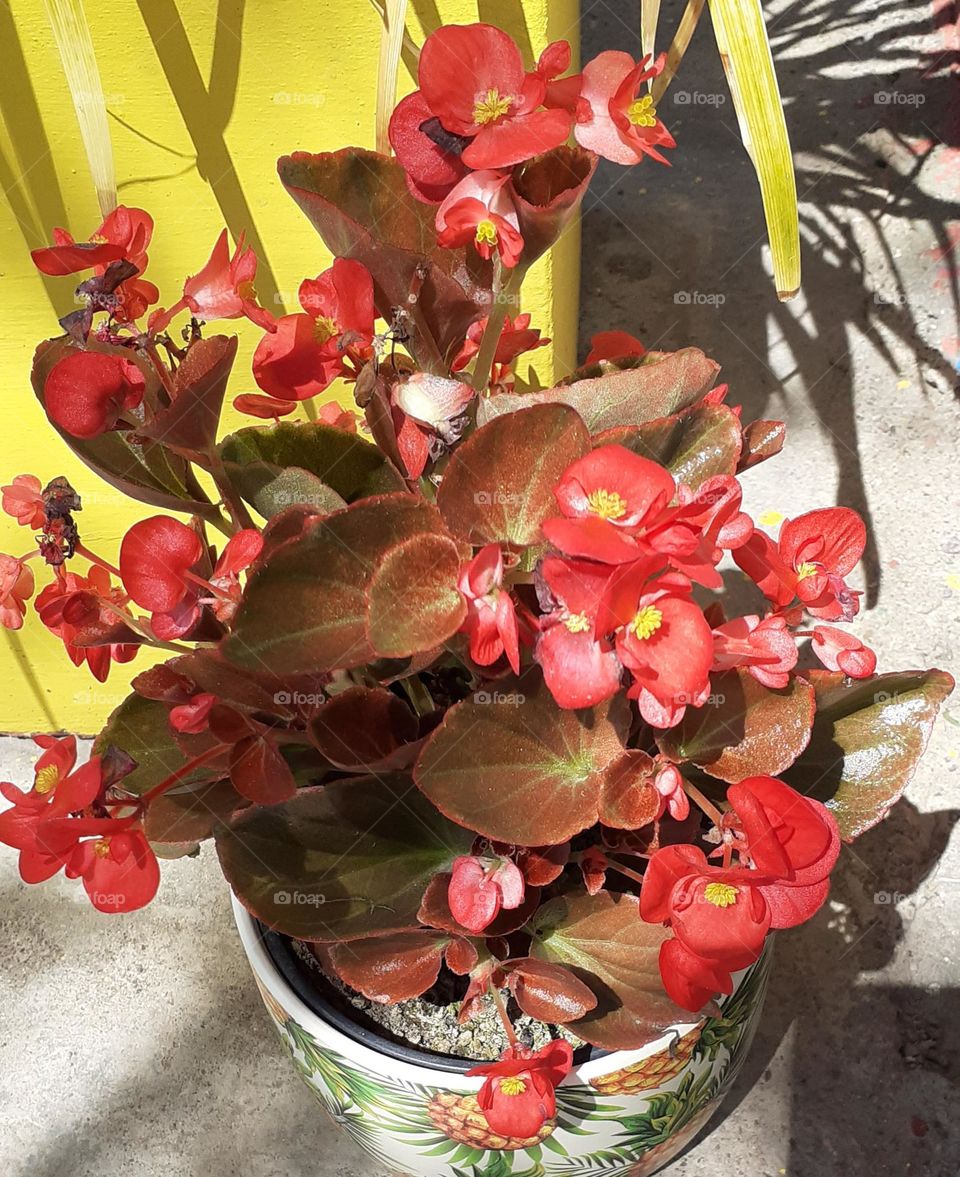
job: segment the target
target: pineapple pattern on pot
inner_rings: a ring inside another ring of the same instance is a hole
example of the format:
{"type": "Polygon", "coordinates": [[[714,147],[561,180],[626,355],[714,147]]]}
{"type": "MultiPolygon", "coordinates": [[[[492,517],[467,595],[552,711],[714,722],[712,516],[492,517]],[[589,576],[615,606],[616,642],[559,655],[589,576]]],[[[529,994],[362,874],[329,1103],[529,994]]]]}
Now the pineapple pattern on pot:
{"type": "Polygon", "coordinates": [[[715,1110],[743,1062],[762,1003],[769,958],[768,953],[742,977],[716,1017],[707,1018],[661,1050],[633,1064],[578,1082],[576,1073],[557,1089],[557,1115],[534,1137],[523,1139],[501,1136],[490,1130],[472,1092],[405,1081],[366,1070],[338,1051],[320,1043],[257,980],[263,1000],[302,1078],[336,1123],[381,1164],[395,1172],[417,1173],[417,1177],[646,1177],[664,1165],[694,1138],[715,1110]]]}

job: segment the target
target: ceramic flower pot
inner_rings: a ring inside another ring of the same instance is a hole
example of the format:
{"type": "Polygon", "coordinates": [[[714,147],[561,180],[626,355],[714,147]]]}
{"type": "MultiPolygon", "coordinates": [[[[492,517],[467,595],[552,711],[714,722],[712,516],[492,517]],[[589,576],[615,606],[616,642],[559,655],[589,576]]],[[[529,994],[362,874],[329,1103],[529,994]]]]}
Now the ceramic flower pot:
{"type": "Polygon", "coordinates": [[[419,1177],[456,1177],[464,1173],[582,1177],[645,1177],[656,1172],[688,1144],[713,1114],[743,1063],[763,1006],[770,951],[754,966],[735,977],[734,993],[723,1002],[722,1017],[681,1024],[641,1050],[610,1053],[594,1051],[574,1069],[557,1091],[557,1118],[532,1139],[505,1138],[491,1132],[474,1098],[483,1081],[463,1074],[471,1064],[384,1042],[366,1028],[352,1022],[313,992],[235,898],[234,911],[241,939],[265,1005],[301,1077],[338,1124],[385,1168],[419,1177]]]}

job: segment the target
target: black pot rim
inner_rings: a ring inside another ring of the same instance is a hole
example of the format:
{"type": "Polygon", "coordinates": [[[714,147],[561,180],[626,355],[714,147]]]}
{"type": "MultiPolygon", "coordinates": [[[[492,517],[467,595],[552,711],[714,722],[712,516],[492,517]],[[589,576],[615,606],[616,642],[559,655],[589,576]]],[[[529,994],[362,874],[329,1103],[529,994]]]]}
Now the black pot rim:
{"type": "MultiPolygon", "coordinates": [[[[475,1067],[483,1065],[480,1060],[465,1059],[418,1049],[395,1041],[352,1018],[324,996],[317,986],[311,982],[308,974],[293,949],[289,938],[253,919],[257,934],[273,965],[303,1004],[318,1017],[352,1040],[384,1056],[415,1065],[452,1073],[463,1074],[475,1067]]],[[[580,1065],[591,1059],[607,1056],[612,1052],[587,1045],[574,1051],[574,1065],[580,1065]]]]}

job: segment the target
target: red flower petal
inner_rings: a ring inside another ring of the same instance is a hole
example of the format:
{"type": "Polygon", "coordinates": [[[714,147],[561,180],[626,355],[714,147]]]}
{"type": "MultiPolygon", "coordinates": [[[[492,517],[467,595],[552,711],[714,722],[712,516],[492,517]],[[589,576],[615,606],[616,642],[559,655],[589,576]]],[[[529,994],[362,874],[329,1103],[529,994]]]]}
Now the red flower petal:
{"type": "Polygon", "coordinates": [[[121,544],[119,562],[122,580],[127,591],[136,603],[151,611],[167,613],[173,611],[191,588],[184,573],[200,560],[203,553],[202,541],[194,530],[172,517],[156,516],[137,522],[127,532],[121,544]]]}

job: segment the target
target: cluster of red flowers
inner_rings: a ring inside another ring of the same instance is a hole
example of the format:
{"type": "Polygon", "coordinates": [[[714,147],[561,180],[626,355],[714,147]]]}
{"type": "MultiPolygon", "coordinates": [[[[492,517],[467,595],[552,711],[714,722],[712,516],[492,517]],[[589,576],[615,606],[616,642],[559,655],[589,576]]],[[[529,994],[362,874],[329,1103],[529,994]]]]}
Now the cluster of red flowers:
{"type": "Polygon", "coordinates": [[[107,763],[95,755],[77,769],[75,737],[35,736],[35,742],[44,750],[35,767],[34,785],[26,792],[10,784],[0,782],[0,793],[11,805],[0,814],[0,842],[19,851],[19,872],[26,883],[44,882],[63,870],[69,879],[80,878],[93,906],[104,913],[129,912],[148,904],[157,891],[160,876],[157,859],[142,830],[142,806],[130,798],[111,799],[111,777],[107,763]]]}
{"type": "Polygon", "coordinates": [[[491,665],[504,655],[517,672],[521,638],[535,644],[535,655],[554,698],[564,708],[591,707],[620,692],[626,673],[641,716],[656,729],[678,724],[688,707],[702,707],[710,695],[710,673],[741,666],[767,687],[785,687],[798,661],[797,638],[811,637],[813,651],[824,665],[856,678],[872,675],[877,658],[860,640],[834,626],[815,625],[808,631],[799,629],[805,611],[817,619],[850,620],[857,612],[859,595],[843,580],[862,556],[866,536],[860,516],[846,507],[813,511],[783,525],[779,544],[774,544],[741,509],[742,490],[735,476],[710,477],[694,492],[676,483],[667,469],[619,445],[602,445],[568,468],[554,492],[562,516],[545,521],[542,531],[558,554],[547,554],[538,568],[539,618],[521,609],[503,586],[504,557],[499,545],[486,545],[461,571],[460,588],[469,605],[463,628],[470,638],[470,656],[479,667],[491,665]],[[764,617],[755,614],[724,621],[716,605],[705,612],[693,598],[694,583],[714,590],[723,584],[716,565],[727,550],[775,607],[764,617]]]}
{"type": "Polygon", "coordinates": [[[663,70],[663,57],[635,62],[627,53],[607,50],[589,62],[580,74],[566,76],[572,55],[567,41],[554,42],[544,50],[532,71],[526,70],[518,47],[504,31],[486,24],[440,28],[423,45],[419,66],[419,89],[399,103],[389,124],[390,141],[404,168],[410,190],[419,200],[439,205],[436,220],[439,244],[449,248],[471,244],[484,259],[496,253],[505,267],[516,266],[523,249],[512,170],[536,156],[564,144],[572,133],[578,145],[620,164],[636,164],[646,156],[668,163],[660,151],[676,144],[657,114],[646,84],[663,70]]]}

